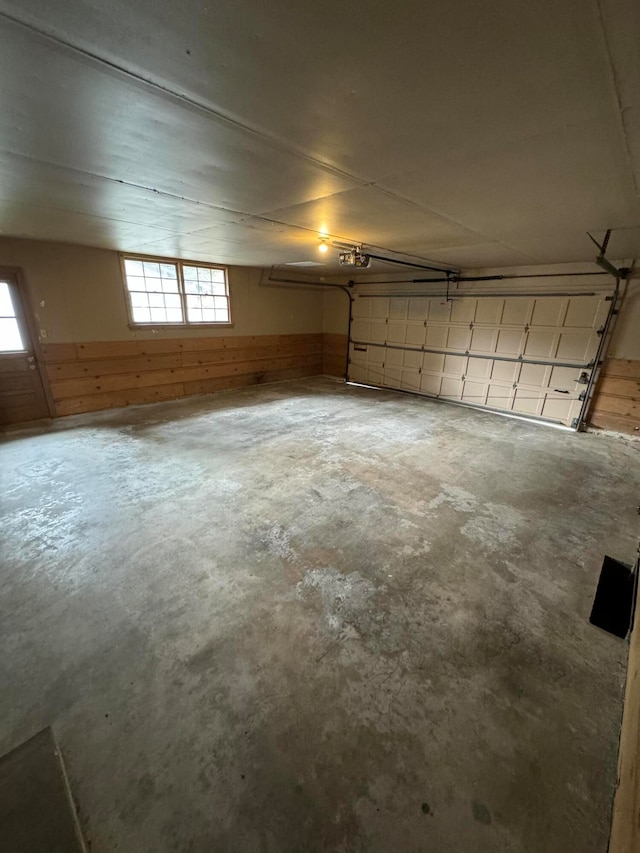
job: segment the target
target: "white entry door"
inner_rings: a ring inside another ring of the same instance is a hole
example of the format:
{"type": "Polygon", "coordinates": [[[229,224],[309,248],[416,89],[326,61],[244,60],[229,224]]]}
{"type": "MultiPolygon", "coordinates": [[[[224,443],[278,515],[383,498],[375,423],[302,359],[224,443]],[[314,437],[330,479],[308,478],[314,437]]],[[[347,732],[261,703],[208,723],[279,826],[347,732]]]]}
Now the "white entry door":
{"type": "Polygon", "coordinates": [[[611,303],[612,290],[592,295],[465,296],[445,297],[356,295],[353,304],[348,381],[408,391],[492,410],[513,413],[576,427],[601,340],[611,303]]]}

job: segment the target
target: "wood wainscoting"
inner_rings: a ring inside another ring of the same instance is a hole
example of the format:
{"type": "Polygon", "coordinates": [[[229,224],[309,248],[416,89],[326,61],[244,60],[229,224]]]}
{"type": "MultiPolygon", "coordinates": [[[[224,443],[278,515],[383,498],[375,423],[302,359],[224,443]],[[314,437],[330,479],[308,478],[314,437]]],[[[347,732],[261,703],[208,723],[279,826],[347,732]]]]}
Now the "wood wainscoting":
{"type": "Polygon", "coordinates": [[[640,431],[640,360],[608,359],[603,365],[594,395],[588,418],[588,422],[590,426],[638,435],[640,431]]]}
{"type": "Polygon", "coordinates": [[[348,347],[348,339],[346,335],[341,334],[323,333],[322,364],[322,372],[324,375],[345,378],[346,374],[346,363],[348,347]]]}
{"type": "Polygon", "coordinates": [[[193,338],[57,344],[51,344],[41,347],[57,417],[65,415],[160,401],[255,384],[319,375],[322,371],[323,357],[323,334],[278,335],[193,338]]]}

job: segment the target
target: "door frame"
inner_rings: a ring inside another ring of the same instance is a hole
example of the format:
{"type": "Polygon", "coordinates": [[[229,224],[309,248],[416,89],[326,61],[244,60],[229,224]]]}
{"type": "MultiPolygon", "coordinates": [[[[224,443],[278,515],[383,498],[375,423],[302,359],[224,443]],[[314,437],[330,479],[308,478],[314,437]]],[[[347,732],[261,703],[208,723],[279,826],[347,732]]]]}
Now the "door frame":
{"type": "Polygon", "coordinates": [[[4,265],[0,265],[0,278],[4,277],[11,280],[15,286],[19,301],[16,309],[25,325],[30,338],[31,348],[35,356],[36,365],[44,393],[44,396],[49,418],[55,417],[55,405],[44,363],[44,356],[35,321],[28,287],[23,272],[21,268],[4,265]]]}

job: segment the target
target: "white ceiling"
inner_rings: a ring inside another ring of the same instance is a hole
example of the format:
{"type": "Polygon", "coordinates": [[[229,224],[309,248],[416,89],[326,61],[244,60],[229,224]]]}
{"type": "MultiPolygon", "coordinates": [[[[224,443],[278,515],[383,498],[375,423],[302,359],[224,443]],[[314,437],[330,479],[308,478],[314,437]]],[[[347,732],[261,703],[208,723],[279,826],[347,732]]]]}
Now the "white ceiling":
{"type": "Polygon", "coordinates": [[[0,0],[0,77],[2,85],[0,136],[0,234],[66,241],[128,251],[258,266],[323,259],[317,250],[319,233],[464,268],[593,260],[595,249],[584,232],[614,229],[608,255],[619,258],[640,256],[640,4],[635,0],[445,0],[439,3],[398,0],[394,3],[281,0],[198,4],[163,0],[0,0]]]}

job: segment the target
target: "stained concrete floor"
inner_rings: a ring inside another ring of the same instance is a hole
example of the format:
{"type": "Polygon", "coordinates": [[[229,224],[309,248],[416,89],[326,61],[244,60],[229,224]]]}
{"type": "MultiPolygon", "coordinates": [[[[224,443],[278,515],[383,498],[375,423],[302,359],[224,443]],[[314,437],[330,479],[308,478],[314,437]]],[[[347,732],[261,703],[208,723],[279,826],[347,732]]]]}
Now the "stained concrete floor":
{"type": "Polygon", "coordinates": [[[67,419],[44,428],[9,431],[0,445],[4,516],[2,524],[0,753],[51,724],[57,737],[92,853],[359,851],[393,853],[606,853],[627,645],[589,625],[588,618],[603,554],[632,559],[636,542],[640,456],[637,443],[591,435],[576,435],[407,396],[350,387],[319,379],[67,419]]]}

